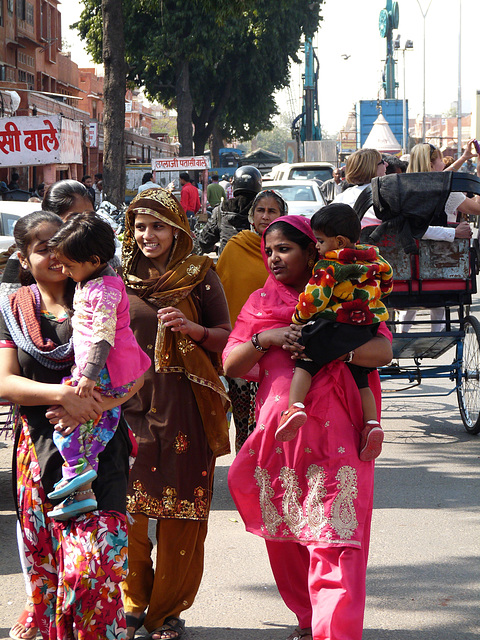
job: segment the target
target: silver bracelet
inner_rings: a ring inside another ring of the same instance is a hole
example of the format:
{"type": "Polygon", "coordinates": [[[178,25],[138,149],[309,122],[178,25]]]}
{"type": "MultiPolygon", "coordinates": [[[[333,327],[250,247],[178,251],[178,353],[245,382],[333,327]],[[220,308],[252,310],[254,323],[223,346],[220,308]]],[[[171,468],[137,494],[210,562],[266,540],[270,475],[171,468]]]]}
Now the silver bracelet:
{"type": "Polygon", "coordinates": [[[260,345],[258,337],[260,335],[257,333],[252,336],[251,341],[255,349],[260,352],[264,353],[268,351],[268,348],[265,348],[260,345]]]}
{"type": "Polygon", "coordinates": [[[355,351],[353,350],[351,350],[348,354],[344,361],[344,363],[351,363],[355,354],[355,351]]]}

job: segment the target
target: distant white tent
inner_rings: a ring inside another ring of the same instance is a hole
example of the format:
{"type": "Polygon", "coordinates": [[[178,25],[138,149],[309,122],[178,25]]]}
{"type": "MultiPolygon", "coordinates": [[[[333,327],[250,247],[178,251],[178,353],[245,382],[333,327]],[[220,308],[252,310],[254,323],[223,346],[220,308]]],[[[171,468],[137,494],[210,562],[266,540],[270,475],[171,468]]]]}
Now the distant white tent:
{"type": "Polygon", "coordinates": [[[362,148],[370,148],[377,149],[380,153],[396,154],[400,152],[402,148],[391,130],[387,121],[381,112],[375,121],[369,134],[362,148]]]}

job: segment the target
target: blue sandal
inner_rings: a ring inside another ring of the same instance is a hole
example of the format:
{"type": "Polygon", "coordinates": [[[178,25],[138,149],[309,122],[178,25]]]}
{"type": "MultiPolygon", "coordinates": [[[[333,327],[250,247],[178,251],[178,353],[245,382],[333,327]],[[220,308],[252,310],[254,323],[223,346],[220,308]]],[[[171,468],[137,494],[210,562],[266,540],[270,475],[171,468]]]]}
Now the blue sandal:
{"type": "MultiPolygon", "coordinates": [[[[94,469],[90,469],[71,479],[63,486],[50,492],[47,497],[53,500],[65,498],[84,485],[96,479],[97,475],[96,471],[94,469]]],[[[62,479],[53,486],[56,487],[66,481],[62,479]]]]}
{"type": "MultiPolygon", "coordinates": [[[[75,492],[66,498],[63,502],[58,505],[51,511],[47,513],[48,517],[56,520],[63,521],[73,518],[83,513],[94,511],[98,507],[96,499],[87,499],[79,501],[75,500],[75,495],[85,492],[75,492]]],[[[90,489],[84,493],[91,493],[90,489]]]]}

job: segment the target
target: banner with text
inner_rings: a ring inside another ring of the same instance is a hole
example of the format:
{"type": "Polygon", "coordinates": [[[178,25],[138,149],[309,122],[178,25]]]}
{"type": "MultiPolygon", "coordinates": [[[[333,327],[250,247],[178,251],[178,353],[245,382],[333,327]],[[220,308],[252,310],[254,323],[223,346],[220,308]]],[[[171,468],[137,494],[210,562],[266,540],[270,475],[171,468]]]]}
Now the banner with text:
{"type": "Polygon", "coordinates": [[[169,171],[176,170],[180,171],[199,170],[209,169],[209,161],[207,157],[203,156],[198,156],[196,157],[185,157],[163,158],[152,160],[152,171],[169,171]]]}
{"type": "Polygon", "coordinates": [[[60,163],[82,163],[82,136],[81,123],[72,121],[57,115],[51,116],[22,116],[10,118],[0,118],[0,165],[5,167],[12,166],[44,165],[60,163]]]}

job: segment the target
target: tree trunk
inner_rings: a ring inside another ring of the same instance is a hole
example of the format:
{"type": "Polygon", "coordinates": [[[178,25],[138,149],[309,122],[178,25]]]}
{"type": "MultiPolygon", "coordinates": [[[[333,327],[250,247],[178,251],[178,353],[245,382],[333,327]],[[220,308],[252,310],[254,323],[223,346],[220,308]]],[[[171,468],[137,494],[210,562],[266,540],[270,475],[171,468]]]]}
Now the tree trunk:
{"type": "Polygon", "coordinates": [[[222,134],[220,128],[216,125],[214,125],[212,133],[210,137],[209,141],[211,156],[212,167],[220,167],[220,150],[223,146],[223,141],[222,134]]]}
{"type": "Polygon", "coordinates": [[[189,66],[188,61],[184,60],[177,65],[176,85],[177,128],[180,146],[180,156],[189,156],[193,155],[193,139],[192,120],[193,102],[190,91],[189,78],[189,66]]]}
{"type": "Polygon", "coordinates": [[[119,207],[125,202],[125,100],[126,86],[125,47],[123,25],[123,9],[122,0],[102,0],[103,32],[103,58],[105,74],[104,83],[104,144],[103,167],[103,186],[104,198],[119,207]]]}
{"type": "Polygon", "coordinates": [[[194,152],[196,156],[203,155],[207,143],[209,138],[207,133],[206,128],[202,126],[198,128],[196,126],[193,137],[194,147],[194,152]]]}

